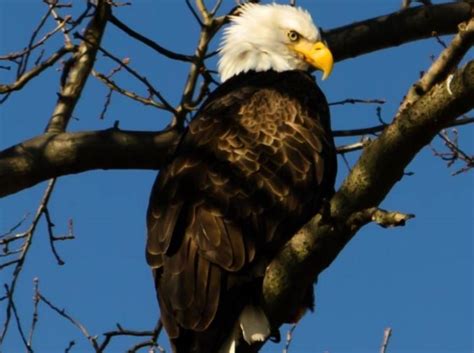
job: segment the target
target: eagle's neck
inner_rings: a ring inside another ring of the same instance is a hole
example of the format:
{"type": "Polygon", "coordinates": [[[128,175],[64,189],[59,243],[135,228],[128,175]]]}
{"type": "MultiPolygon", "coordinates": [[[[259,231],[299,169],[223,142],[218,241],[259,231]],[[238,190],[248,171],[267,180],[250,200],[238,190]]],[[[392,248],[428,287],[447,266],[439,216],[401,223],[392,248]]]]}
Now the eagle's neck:
{"type": "Polygon", "coordinates": [[[307,65],[294,57],[290,55],[275,51],[270,48],[256,48],[249,43],[233,47],[228,46],[221,49],[221,59],[219,63],[219,71],[222,83],[233,76],[250,71],[262,72],[271,70],[279,72],[291,70],[304,70],[309,69],[307,65]]]}

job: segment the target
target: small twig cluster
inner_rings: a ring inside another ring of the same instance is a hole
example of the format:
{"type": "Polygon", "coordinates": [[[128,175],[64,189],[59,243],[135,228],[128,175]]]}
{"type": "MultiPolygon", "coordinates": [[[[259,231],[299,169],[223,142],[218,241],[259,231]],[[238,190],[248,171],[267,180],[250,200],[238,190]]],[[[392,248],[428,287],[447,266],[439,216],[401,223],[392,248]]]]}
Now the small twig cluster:
{"type": "Polygon", "coordinates": [[[454,128],[455,129],[451,129],[451,135],[448,130],[443,130],[437,135],[443,142],[448,151],[442,153],[432,146],[431,147],[434,155],[438,157],[447,162],[447,166],[448,168],[452,166],[459,161],[464,163],[464,166],[451,174],[454,176],[466,172],[474,167],[474,155],[470,155],[463,151],[459,146],[459,141],[458,130],[454,128]]]}

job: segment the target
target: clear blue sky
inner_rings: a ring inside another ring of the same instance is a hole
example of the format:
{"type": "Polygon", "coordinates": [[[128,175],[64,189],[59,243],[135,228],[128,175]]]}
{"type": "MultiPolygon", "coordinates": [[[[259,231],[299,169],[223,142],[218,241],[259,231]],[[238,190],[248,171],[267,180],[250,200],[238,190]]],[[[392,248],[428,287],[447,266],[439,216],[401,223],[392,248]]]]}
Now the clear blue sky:
{"type": "MultiPolygon", "coordinates": [[[[377,352],[386,326],[394,328],[389,349],[390,353],[457,353],[473,351],[473,234],[474,182],[472,172],[453,177],[450,170],[426,147],[406,170],[414,173],[397,184],[381,207],[417,214],[406,226],[388,231],[370,224],[358,234],[329,269],[322,274],[317,285],[316,313],[307,315],[296,329],[290,353],[362,353],[377,352]]],[[[41,223],[34,239],[34,244],[19,284],[16,302],[25,324],[29,327],[32,308],[32,279],[39,276],[42,293],[83,323],[93,335],[114,329],[115,322],[132,329],[149,329],[154,325],[158,312],[151,275],[144,258],[145,214],[150,187],[156,175],[156,171],[95,171],[61,178],[51,200],[50,210],[58,233],[66,232],[68,219],[72,218],[77,239],[59,244],[57,248],[67,264],[59,268],[50,252],[45,224],[41,223]]],[[[381,98],[387,101],[382,110],[382,117],[389,122],[408,87],[430,63],[430,56],[440,53],[441,46],[433,39],[375,53],[336,64],[332,76],[321,85],[330,102],[350,98],[381,98]]],[[[135,0],[133,6],[115,9],[116,15],[134,28],[172,50],[191,54],[197,41],[198,27],[183,1],[169,0],[135,0]]],[[[47,73],[10,98],[0,109],[0,150],[41,133],[54,107],[60,73],[51,68],[47,73]]],[[[91,77],[70,126],[71,131],[92,130],[110,128],[117,119],[122,129],[159,130],[168,122],[169,116],[163,112],[142,106],[115,94],[105,120],[98,120],[107,90],[91,77]]],[[[187,71],[186,64],[172,62],[133,42],[110,25],[105,35],[104,46],[120,57],[130,57],[132,66],[145,74],[170,101],[177,103],[187,71]]],[[[398,10],[401,1],[310,0],[297,2],[310,11],[318,25],[327,29],[398,10]]],[[[45,5],[40,0],[0,0],[0,54],[21,49],[26,45],[31,31],[45,11],[45,5]]],[[[72,353],[93,351],[74,327],[43,306],[35,339],[36,352],[63,352],[70,340],[77,341],[72,353]]],[[[34,212],[45,183],[0,200],[0,235],[26,214],[34,212]]],[[[333,125],[336,129],[362,127],[378,124],[374,106],[332,107],[333,125]]],[[[24,352],[13,324],[2,353],[24,352]]],[[[467,152],[474,152],[473,127],[460,130],[460,141],[467,152]]],[[[141,85],[124,75],[119,83],[129,88],[146,94],[141,85]]],[[[9,82],[12,74],[0,69],[0,83],[9,82]]],[[[338,184],[348,172],[340,160],[338,184]]],[[[101,61],[97,70],[107,72],[114,66],[101,61]]],[[[263,352],[279,352],[283,347],[269,344],[263,352]]],[[[4,270],[0,275],[1,286],[10,277],[4,270]]],[[[61,35],[48,49],[57,49],[61,44],[61,35]]],[[[117,344],[109,352],[121,352],[123,345],[117,344]]],[[[4,306],[0,306],[0,322],[5,318],[4,306]]],[[[168,348],[167,339],[164,334],[159,342],[168,348]]],[[[348,157],[351,164],[358,156],[354,154],[348,157]]],[[[224,0],[228,9],[235,1],[224,0]]],[[[82,1],[73,1],[78,9],[82,1]]]]}

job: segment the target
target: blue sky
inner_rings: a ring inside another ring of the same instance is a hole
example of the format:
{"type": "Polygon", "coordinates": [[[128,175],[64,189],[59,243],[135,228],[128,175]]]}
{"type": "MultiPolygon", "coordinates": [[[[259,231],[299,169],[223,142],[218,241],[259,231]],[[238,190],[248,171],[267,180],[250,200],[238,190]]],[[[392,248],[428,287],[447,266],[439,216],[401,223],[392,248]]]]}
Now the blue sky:
{"type": "MultiPolygon", "coordinates": [[[[471,172],[453,177],[450,170],[426,147],[406,170],[413,173],[397,184],[381,207],[416,214],[406,227],[387,230],[371,224],[359,232],[334,263],[320,277],[316,292],[316,313],[307,315],[296,328],[290,353],[329,353],[378,352],[385,327],[393,327],[393,334],[389,348],[390,353],[457,353],[473,351],[473,252],[474,180],[471,172]]],[[[58,233],[66,233],[68,219],[73,219],[76,239],[57,245],[67,264],[59,268],[50,252],[45,224],[41,223],[35,236],[33,246],[19,284],[16,302],[27,328],[31,319],[32,278],[39,277],[42,293],[60,307],[64,307],[94,335],[113,329],[117,322],[130,329],[149,329],[154,325],[158,312],[151,275],[144,259],[145,214],[149,193],[156,171],[94,171],[60,178],[51,201],[50,210],[58,233]]],[[[433,39],[375,53],[336,64],[332,76],[320,85],[330,102],[350,98],[380,98],[388,101],[382,108],[382,117],[389,122],[408,88],[431,63],[430,56],[440,53],[441,46],[433,39]]],[[[191,54],[197,41],[198,27],[184,2],[172,0],[135,0],[133,6],[116,9],[115,14],[126,23],[169,49],[191,54]]],[[[60,73],[56,67],[32,82],[22,91],[14,94],[0,109],[0,150],[41,133],[54,106],[60,73]]],[[[91,77],[70,126],[71,132],[110,128],[117,119],[121,128],[135,130],[160,130],[170,120],[165,112],[142,106],[115,94],[105,120],[99,119],[107,89],[91,77]]],[[[186,64],[172,62],[133,42],[111,26],[107,29],[103,45],[121,58],[130,57],[132,66],[144,74],[173,103],[178,102],[187,72],[186,64]]],[[[328,29],[398,10],[400,1],[310,0],[297,2],[309,10],[319,26],[328,29]]],[[[45,11],[44,3],[34,0],[0,0],[0,54],[21,49],[26,45],[31,31],[45,11]]],[[[43,306],[35,339],[36,352],[63,352],[71,339],[77,342],[72,352],[90,352],[91,349],[75,328],[43,306]]],[[[33,213],[46,185],[42,184],[0,200],[0,235],[28,213],[33,213]]],[[[374,106],[332,106],[333,127],[337,129],[363,127],[378,124],[374,106]]],[[[24,352],[13,325],[1,353],[24,352]]],[[[462,147],[471,154],[474,149],[473,128],[467,127],[460,130],[462,147]]],[[[119,81],[124,86],[145,94],[139,83],[124,74],[119,81]]],[[[98,71],[107,72],[114,66],[102,59],[97,65],[98,71]]],[[[347,169],[340,159],[338,185],[347,174],[347,169]]],[[[0,70],[0,83],[9,82],[12,78],[8,71],[0,70]]],[[[60,47],[62,38],[58,36],[48,47],[50,51],[60,47]]],[[[283,346],[268,344],[264,352],[279,352],[283,346]]],[[[123,339],[109,352],[124,352],[123,339]]],[[[0,275],[0,283],[8,279],[8,273],[4,270],[0,275]]],[[[164,334],[159,341],[167,349],[168,344],[164,334]]],[[[347,156],[351,164],[357,159],[357,154],[347,156]]],[[[3,305],[0,309],[0,323],[4,317],[3,305]]],[[[225,0],[226,9],[235,2],[225,0]]],[[[78,9],[83,2],[74,1],[78,9]]],[[[349,141],[337,140],[340,145],[349,141]]]]}

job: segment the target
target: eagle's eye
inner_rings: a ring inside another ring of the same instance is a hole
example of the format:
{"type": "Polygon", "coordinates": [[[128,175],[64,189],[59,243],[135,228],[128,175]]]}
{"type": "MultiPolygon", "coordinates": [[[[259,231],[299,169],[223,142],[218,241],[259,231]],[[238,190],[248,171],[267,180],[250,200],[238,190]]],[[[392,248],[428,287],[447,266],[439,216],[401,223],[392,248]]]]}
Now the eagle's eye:
{"type": "Polygon", "coordinates": [[[288,37],[291,42],[295,42],[299,40],[300,38],[300,34],[298,32],[291,30],[287,32],[287,35],[288,37]]]}

